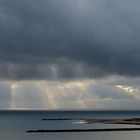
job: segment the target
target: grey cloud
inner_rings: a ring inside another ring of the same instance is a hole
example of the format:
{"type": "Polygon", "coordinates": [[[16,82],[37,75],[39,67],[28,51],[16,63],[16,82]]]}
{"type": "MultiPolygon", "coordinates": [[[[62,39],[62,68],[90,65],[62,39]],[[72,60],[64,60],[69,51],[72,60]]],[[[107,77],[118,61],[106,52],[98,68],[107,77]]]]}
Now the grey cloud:
{"type": "Polygon", "coordinates": [[[58,1],[54,0],[48,1],[50,0],[14,0],[10,1],[2,0],[0,2],[0,79],[7,79],[17,80],[30,79],[52,79],[91,78],[95,77],[97,78],[110,75],[136,76],[140,76],[140,46],[139,48],[140,41],[139,37],[140,35],[140,31],[139,27],[140,23],[139,17],[140,13],[140,2],[135,0],[133,2],[129,0],[117,0],[113,1],[109,0],[101,1],[103,0],[60,0],[58,1]]]}

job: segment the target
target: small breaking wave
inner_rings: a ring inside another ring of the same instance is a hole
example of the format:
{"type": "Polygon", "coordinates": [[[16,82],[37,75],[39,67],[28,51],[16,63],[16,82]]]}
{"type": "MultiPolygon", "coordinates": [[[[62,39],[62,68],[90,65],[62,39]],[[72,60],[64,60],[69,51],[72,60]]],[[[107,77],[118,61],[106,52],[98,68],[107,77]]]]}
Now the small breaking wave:
{"type": "Polygon", "coordinates": [[[84,124],[88,123],[84,120],[82,120],[73,122],[71,123],[78,124],[84,124]]]}

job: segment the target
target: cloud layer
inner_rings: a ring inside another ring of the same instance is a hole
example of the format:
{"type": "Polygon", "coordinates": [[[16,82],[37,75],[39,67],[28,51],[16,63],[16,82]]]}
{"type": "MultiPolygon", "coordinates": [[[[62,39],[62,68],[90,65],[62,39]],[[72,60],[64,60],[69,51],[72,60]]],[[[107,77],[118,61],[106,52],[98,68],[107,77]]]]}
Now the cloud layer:
{"type": "Polygon", "coordinates": [[[140,76],[140,38],[139,40],[140,32],[140,2],[137,0],[113,0],[115,1],[107,0],[58,0],[60,1],[53,0],[49,1],[43,0],[15,0],[9,1],[1,0],[0,3],[0,79],[17,80],[47,79],[54,80],[59,79],[96,78],[111,75],[136,76],[140,76]]]}

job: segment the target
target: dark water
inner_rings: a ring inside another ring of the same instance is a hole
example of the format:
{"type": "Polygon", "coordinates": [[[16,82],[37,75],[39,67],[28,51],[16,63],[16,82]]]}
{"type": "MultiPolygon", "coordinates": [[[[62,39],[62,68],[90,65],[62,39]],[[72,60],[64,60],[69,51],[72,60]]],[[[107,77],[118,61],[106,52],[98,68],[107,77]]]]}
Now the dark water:
{"type": "Polygon", "coordinates": [[[89,124],[85,124],[79,123],[78,119],[95,119],[104,118],[102,119],[108,118],[112,119],[113,118],[140,118],[140,111],[0,111],[0,139],[3,140],[72,140],[70,139],[77,140],[109,140],[126,140],[124,139],[131,140],[138,140],[140,136],[140,132],[139,131],[127,132],[90,132],[68,133],[43,133],[39,134],[35,133],[26,133],[27,130],[50,129],[79,129],[100,128],[111,128],[136,127],[140,127],[140,126],[128,125],[121,125],[89,124]],[[52,119],[63,119],[69,118],[67,119],[73,118],[78,120],[50,120],[44,121],[40,120],[43,118],[52,119]]]}

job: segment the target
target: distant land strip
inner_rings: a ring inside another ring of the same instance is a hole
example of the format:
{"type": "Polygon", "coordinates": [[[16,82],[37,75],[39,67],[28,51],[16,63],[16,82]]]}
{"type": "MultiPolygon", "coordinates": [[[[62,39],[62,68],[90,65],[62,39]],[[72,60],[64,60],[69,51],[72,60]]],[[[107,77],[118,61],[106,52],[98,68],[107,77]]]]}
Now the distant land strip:
{"type": "Polygon", "coordinates": [[[55,130],[29,130],[25,132],[27,133],[53,133],[68,132],[100,132],[115,131],[140,131],[140,128],[113,128],[109,129],[69,129],[55,130]]]}
{"type": "Polygon", "coordinates": [[[57,118],[53,119],[49,118],[49,119],[46,118],[41,119],[44,121],[48,121],[46,120],[50,121],[59,120],[57,121],[62,120],[74,120],[72,121],[77,120],[84,122],[82,123],[85,124],[93,124],[97,123],[108,124],[121,124],[136,125],[140,125],[140,118],[131,118],[127,119],[129,118],[125,119],[88,119],[74,118],[57,118]]]}
{"type": "MultiPolygon", "coordinates": [[[[53,119],[51,118],[49,119],[44,118],[40,120],[44,121],[48,121],[46,120],[50,121],[61,120],[74,120],[76,119],[68,118],[59,118],[53,119]]],[[[78,120],[79,120],[79,119],[78,118],[78,120]]]]}

